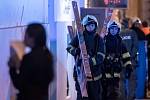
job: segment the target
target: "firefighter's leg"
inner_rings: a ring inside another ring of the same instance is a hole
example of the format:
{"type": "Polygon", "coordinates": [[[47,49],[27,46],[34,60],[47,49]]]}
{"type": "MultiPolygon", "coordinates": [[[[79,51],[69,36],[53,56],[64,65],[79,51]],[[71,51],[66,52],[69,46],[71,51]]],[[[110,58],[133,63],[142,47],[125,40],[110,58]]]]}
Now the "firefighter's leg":
{"type": "Polygon", "coordinates": [[[102,83],[101,81],[102,87],[102,100],[107,100],[107,90],[108,84],[106,79],[102,79],[102,83]]]}
{"type": "Polygon", "coordinates": [[[88,100],[101,100],[101,84],[100,80],[95,80],[97,81],[91,81],[87,82],[87,86],[88,98],[89,96],[88,100]]]}
{"type": "Polygon", "coordinates": [[[106,100],[120,100],[120,93],[121,95],[120,88],[120,83],[119,78],[115,78],[110,80],[110,85],[108,86],[108,90],[107,90],[108,92],[107,97],[108,95],[108,99],[106,100]]]}
{"type": "Polygon", "coordinates": [[[128,90],[127,91],[128,87],[126,87],[125,79],[126,81],[123,70],[121,73],[120,84],[120,91],[121,93],[120,100],[127,100],[127,92],[128,90]]]}
{"type": "Polygon", "coordinates": [[[136,70],[133,70],[133,71],[129,80],[129,100],[134,100],[135,98],[136,84],[136,70]]]}

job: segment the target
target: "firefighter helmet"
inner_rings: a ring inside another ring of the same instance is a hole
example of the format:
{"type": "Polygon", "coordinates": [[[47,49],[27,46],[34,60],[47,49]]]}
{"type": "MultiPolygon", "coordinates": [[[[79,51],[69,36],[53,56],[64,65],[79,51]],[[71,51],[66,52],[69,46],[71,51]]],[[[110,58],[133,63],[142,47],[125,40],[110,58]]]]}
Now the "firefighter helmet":
{"type": "Polygon", "coordinates": [[[121,26],[117,21],[112,20],[111,19],[107,25],[107,30],[108,32],[110,28],[113,27],[117,27],[119,30],[118,34],[120,32],[121,26]]]}
{"type": "Polygon", "coordinates": [[[96,27],[98,27],[98,22],[95,16],[91,15],[87,15],[83,18],[82,23],[82,25],[85,26],[91,23],[95,23],[96,27]]]}
{"type": "Polygon", "coordinates": [[[141,24],[142,23],[140,19],[138,17],[134,17],[133,19],[132,17],[132,24],[136,23],[140,23],[141,24]]]}

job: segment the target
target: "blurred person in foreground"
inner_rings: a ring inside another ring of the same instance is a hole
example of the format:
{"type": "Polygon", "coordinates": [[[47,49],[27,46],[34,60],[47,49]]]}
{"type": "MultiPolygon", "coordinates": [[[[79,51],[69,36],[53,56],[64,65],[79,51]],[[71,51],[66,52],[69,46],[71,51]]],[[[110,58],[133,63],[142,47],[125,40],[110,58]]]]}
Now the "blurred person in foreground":
{"type": "Polygon", "coordinates": [[[18,91],[19,91],[17,95],[17,100],[48,100],[48,90],[50,82],[52,81],[54,76],[53,65],[54,65],[53,58],[51,53],[48,49],[46,45],[46,32],[44,28],[41,24],[37,23],[33,23],[28,25],[26,30],[25,32],[24,43],[27,47],[31,48],[31,51],[23,56],[22,60],[19,60],[19,59],[16,53],[12,54],[9,59],[8,63],[9,67],[9,71],[13,84],[18,91]]]}

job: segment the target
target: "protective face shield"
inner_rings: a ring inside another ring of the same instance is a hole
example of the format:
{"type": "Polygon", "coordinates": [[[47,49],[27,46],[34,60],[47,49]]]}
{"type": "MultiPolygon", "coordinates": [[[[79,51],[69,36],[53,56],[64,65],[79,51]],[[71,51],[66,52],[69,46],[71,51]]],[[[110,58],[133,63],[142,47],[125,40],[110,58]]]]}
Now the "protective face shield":
{"type": "Polygon", "coordinates": [[[87,31],[91,32],[97,29],[98,25],[98,22],[95,16],[91,15],[87,15],[83,18],[82,23],[83,27],[84,26],[87,31]]]}
{"type": "Polygon", "coordinates": [[[107,29],[108,33],[112,34],[110,35],[115,35],[119,33],[121,28],[121,25],[115,21],[110,21],[107,26],[107,29]]]}

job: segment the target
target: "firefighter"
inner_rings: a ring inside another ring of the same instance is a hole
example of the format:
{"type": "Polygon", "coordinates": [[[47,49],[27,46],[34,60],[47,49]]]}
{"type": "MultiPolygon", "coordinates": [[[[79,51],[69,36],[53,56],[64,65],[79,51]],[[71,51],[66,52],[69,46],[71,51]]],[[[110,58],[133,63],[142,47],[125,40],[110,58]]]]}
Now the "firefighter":
{"type": "MultiPolygon", "coordinates": [[[[88,15],[84,17],[82,21],[82,24],[84,28],[83,34],[87,51],[87,53],[89,57],[89,61],[92,77],[92,79],[87,79],[87,85],[86,85],[88,96],[87,100],[101,100],[101,84],[100,80],[102,76],[101,71],[101,67],[103,66],[104,56],[104,40],[98,35],[96,31],[98,26],[98,22],[96,18],[92,15],[88,15]]],[[[77,80],[79,76],[78,75],[78,70],[80,70],[82,62],[81,55],[80,51],[79,44],[78,36],[76,36],[69,44],[67,48],[67,51],[71,54],[76,58],[76,62],[74,70],[74,75],[76,83],[76,88],[78,95],[77,99],[80,95],[80,99],[77,100],[82,100],[86,99],[84,97],[82,98],[78,80],[77,80]]]]}
{"type": "Polygon", "coordinates": [[[142,23],[140,19],[136,17],[132,19],[132,25],[130,29],[131,29],[136,32],[138,39],[138,41],[142,41],[146,39],[145,34],[142,30],[142,23]]]}
{"type": "Polygon", "coordinates": [[[122,42],[122,40],[120,36],[119,35],[120,30],[120,26],[116,21],[112,21],[112,20],[108,23],[107,27],[108,33],[105,37],[105,44],[106,52],[104,62],[104,66],[102,72],[103,72],[102,81],[102,86],[103,90],[102,95],[102,100],[120,100],[120,94],[121,96],[120,87],[120,74],[123,68],[124,69],[125,69],[126,74],[126,78],[129,78],[132,71],[131,61],[130,59],[130,55],[125,46],[122,42]]]}

